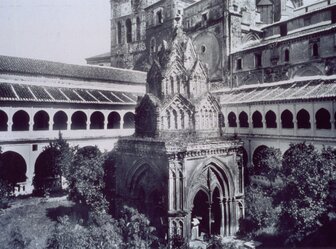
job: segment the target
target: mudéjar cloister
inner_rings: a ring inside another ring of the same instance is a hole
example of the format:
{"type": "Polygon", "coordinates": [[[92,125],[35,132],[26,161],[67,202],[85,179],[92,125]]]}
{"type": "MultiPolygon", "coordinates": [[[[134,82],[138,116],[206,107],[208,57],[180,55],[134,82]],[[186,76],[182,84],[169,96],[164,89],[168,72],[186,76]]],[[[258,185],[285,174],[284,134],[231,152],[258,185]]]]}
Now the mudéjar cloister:
{"type": "Polygon", "coordinates": [[[208,77],[205,68],[198,58],[191,40],[181,29],[177,28],[171,41],[163,42],[158,55],[158,60],[155,60],[147,76],[147,90],[145,95],[138,104],[135,111],[135,136],[120,139],[115,147],[116,159],[115,157],[114,185],[116,210],[120,210],[120,206],[126,203],[139,209],[149,217],[158,230],[161,237],[171,236],[177,234],[190,238],[196,239],[205,234],[216,234],[224,236],[232,235],[237,231],[239,218],[243,216],[244,211],[243,188],[243,163],[242,144],[239,140],[223,136],[223,125],[220,105],[208,90],[208,77]]]}
{"type": "Polygon", "coordinates": [[[48,152],[44,151],[44,147],[48,145],[50,141],[58,137],[59,131],[71,145],[87,146],[96,144],[101,149],[110,150],[119,136],[130,135],[134,132],[134,108],[138,97],[143,95],[145,88],[144,82],[147,74],[141,72],[93,66],[82,66],[31,59],[4,56],[0,56],[0,144],[2,152],[1,156],[6,165],[17,184],[15,194],[27,194],[33,192],[32,180],[34,176],[42,174],[48,163],[48,152]]]}

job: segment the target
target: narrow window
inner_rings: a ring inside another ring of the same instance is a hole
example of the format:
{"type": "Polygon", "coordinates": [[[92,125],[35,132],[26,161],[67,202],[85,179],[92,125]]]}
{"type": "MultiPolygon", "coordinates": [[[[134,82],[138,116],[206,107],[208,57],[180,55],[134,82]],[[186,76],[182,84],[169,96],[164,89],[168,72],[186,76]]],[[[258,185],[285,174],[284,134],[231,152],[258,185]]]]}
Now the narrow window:
{"type": "Polygon", "coordinates": [[[312,53],[313,57],[318,57],[319,55],[319,51],[318,44],[316,43],[314,43],[312,47],[312,53]]]}
{"type": "Polygon", "coordinates": [[[162,10],[160,10],[156,13],[157,19],[157,24],[162,24],[163,22],[162,10]]]}
{"type": "Polygon", "coordinates": [[[137,17],[136,22],[136,38],[138,42],[141,38],[141,22],[139,17],[137,17]]]}
{"type": "Polygon", "coordinates": [[[236,70],[241,70],[242,68],[242,59],[240,58],[236,60],[236,70]]]}
{"type": "Polygon", "coordinates": [[[127,43],[133,42],[132,41],[132,24],[130,19],[127,19],[126,24],[126,31],[127,43]]]}
{"type": "Polygon", "coordinates": [[[282,23],[284,24],[280,24],[280,35],[282,36],[286,36],[287,34],[287,23],[282,23]]]}
{"type": "Polygon", "coordinates": [[[289,49],[285,49],[284,54],[284,60],[285,62],[289,62],[289,55],[290,57],[289,49]]]}
{"type": "Polygon", "coordinates": [[[258,68],[262,66],[262,57],[261,53],[256,53],[255,56],[255,67],[258,68]]]}
{"type": "Polygon", "coordinates": [[[118,44],[121,44],[121,39],[122,41],[121,37],[122,39],[121,28],[121,24],[119,21],[117,24],[117,34],[118,44]]]}

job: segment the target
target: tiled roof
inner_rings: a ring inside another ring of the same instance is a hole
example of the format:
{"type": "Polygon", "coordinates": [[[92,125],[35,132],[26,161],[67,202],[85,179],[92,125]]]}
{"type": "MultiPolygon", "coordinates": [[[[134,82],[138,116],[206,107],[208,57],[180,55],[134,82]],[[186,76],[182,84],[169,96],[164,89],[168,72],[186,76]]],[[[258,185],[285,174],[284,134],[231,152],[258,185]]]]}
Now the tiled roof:
{"type": "Polygon", "coordinates": [[[123,92],[106,90],[93,89],[73,88],[32,85],[22,84],[3,82],[0,81],[0,101],[25,101],[42,102],[65,103],[79,103],[102,104],[130,104],[135,105],[138,97],[143,95],[140,93],[123,92]]]}
{"type": "Polygon", "coordinates": [[[0,73],[19,73],[23,74],[36,75],[72,78],[90,80],[132,83],[145,84],[146,82],[146,73],[140,71],[130,70],[115,68],[96,66],[82,65],[78,65],[55,62],[34,59],[24,58],[5,56],[0,56],[0,73]]]}
{"type": "Polygon", "coordinates": [[[246,86],[239,88],[217,92],[216,95],[219,96],[221,105],[230,104],[239,104],[271,101],[294,100],[299,100],[331,98],[336,99],[336,77],[325,77],[320,79],[316,77],[312,79],[305,78],[284,82],[280,82],[277,84],[262,84],[251,86],[252,87],[246,86]]]}
{"type": "Polygon", "coordinates": [[[86,60],[91,60],[102,59],[106,58],[111,57],[111,52],[107,52],[102,54],[101,54],[86,58],[86,60]]]}

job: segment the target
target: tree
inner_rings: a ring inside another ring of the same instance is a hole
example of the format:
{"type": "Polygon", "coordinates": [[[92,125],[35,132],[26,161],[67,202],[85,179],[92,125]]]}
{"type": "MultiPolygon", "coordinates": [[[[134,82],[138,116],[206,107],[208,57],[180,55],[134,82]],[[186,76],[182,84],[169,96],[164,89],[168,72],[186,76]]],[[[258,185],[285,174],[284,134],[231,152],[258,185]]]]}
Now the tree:
{"type": "Polygon", "coordinates": [[[135,209],[130,207],[124,206],[121,212],[121,217],[119,220],[119,226],[120,226],[125,247],[123,248],[128,249],[145,248],[153,248],[157,245],[158,239],[154,234],[155,228],[151,226],[149,220],[145,215],[141,214],[135,209]]]}
{"type": "Polygon", "coordinates": [[[296,243],[309,234],[313,232],[321,226],[321,220],[327,209],[327,201],[329,182],[331,179],[331,164],[329,159],[325,150],[321,155],[311,144],[300,143],[298,144],[291,144],[289,149],[284,155],[282,165],[282,172],[284,176],[285,186],[279,194],[281,206],[280,230],[288,237],[287,243],[296,243]]]}
{"type": "Polygon", "coordinates": [[[69,195],[72,200],[76,202],[82,203],[88,206],[92,211],[97,212],[103,212],[103,213],[107,211],[108,203],[106,200],[104,192],[105,188],[104,173],[104,167],[105,155],[102,154],[97,147],[89,146],[78,149],[70,166],[68,179],[69,183],[69,195]]]}
{"type": "Polygon", "coordinates": [[[45,147],[42,155],[38,158],[43,164],[43,170],[36,172],[33,180],[34,188],[43,195],[47,191],[51,191],[58,190],[64,185],[62,181],[63,176],[68,179],[69,175],[69,170],[73,160],[74,154],[77,148],[78,147],[70,147],[69,143],[63,138],[61,133],[59,133],[59,138],[54,141],[50,142],[48,146],[45,147]],[[54,185],[58,186],[58,189],[55,189],[54,185]],[[51,185],[50,178],[53,180],[51,185]]]}
{"type": "Polygon", "coordinates": [[[16,226],[11,230],[10,235],[10,240],[8,244],[8,249],[22,249],[27,248],[30,243],[30,240],[29,240],[23,236],[21,231],[19,227],[16,226]]]}
{"type": "Polygon", "coordinates": [[[276,226],[278,221],[279,213],[279,209],[275,206],[273,202],[273,198],[267,189],[261,186],[256,187],[250,187],[246,188],[245,193],[245,207],[246,205],[245,214],[245,218],[240,221],[240,229],[239,234],[248,237],[254,237],[260,234],[262,229],[272,228],[276,226]]]}
{"type": "Polygon", "coordinates": [[[270,148],[265,146],[260,148],[253,158],[254,168],[254,174],[267,176],[271,180],[275,181],[274,180],[277,176],[281,167],[281,150],[277,149],[270,147],[270,148]]]}

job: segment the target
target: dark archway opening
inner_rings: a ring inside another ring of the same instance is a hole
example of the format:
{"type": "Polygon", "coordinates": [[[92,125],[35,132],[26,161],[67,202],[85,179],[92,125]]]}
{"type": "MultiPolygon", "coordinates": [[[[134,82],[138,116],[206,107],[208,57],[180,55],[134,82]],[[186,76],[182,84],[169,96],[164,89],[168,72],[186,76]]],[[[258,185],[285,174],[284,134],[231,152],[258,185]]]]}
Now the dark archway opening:
{"type": "Polygon", "coordinates": [[[196,195],[193,202],[193,207],[191,219],[196,218],[200,221],[199,228],[199,232],[202,233],[209,234],[209,199],[206,193],[202,190],[200,190],[196,195]]]}
{"type": "Polygon", "coordinates": [[[263,126],[262,120],[262,116],[260,112],[259,111],[255,111],[252,116],[253,124],[253,128],[262,128],[263,126]]]}
{"type": "Polygon", "coordinates": [[[294,127],[293,118],[293,114],[288,110],[284,110],[281,115],[281,118],[282,128],[289,129],[293,129],[294,127]]]}
{"type": "Polygon", "coordinates": [[[2,181],[8,184],[9,184],[12,189],[13,193],[14,191],[14,187],[18,184],[16,183],[25,182],[27,178],[26,176],[27,166],[25,161],[23,157],[19,154],[15,152],[9,151],[0,155],[0,177],[2,181]]]}
{"type": "Polygon", "coordinates": [[[221,225],[222,217],[222,213],[220,203],[220,195],[218,187],[217,189],[216,187],[213,193],[212,204],[212,209],[211,224],[212,228],[211,229],[211,233],[216,235],[220,235],[221,225]]]}
{"type": "Polygon", "coordinates": [[[135,117],[133,113],[129,112],[127,112],[124,116],[123,120],[124,122],[123,128],[134,128],[135,126],[135,117]]]}
{"type": "Polygon", "coordinates": [[[53,126],[53,130],[66,130],[67,128],[68,117],[67,117],[66,113],[62,111],[58,111],[54,116],[53,121],[54,122],[53,126]]]}
{"type": "Polygon", "coordinates": [[[120,116],[117,112],[113,112],[108,115],[108,121],[107,128],[110,129],[120,129],[120,120],[121,120],[120,116]]]}
{"type": "Polygon", "coordinates": [[[309,112],[304,109],[302,109],[298,112],[297,117],[297,121],[298,129],[309,129],[311,128],[310,117],[309,112]]]}
{"type": "Polygon", "coordinates": [[[273,111],[268,111],[266,114],[265,119],[266,117],[266,127],[269,128],[277,128],[276,115],[273,111]]]}
{"type": "Polygon", "coordinates": [[[315,116],[316,120],[316,128],[319,129],[331,129],[330,114],[326,109],[322,108],[323,109],[318,110],[315,116]]]}
{"type": "Polygon", "coordinates": [[[268,148],[267,146],[263,145],[262,145],[258,147],[254,150],[252,161],[253,159],[253,164],[254,168],[253,169],[255,174],[259,175],[263,171],[262,167],[262,163],[261,163],[264,158],[264,154],[267,152],[268,148]]]}
{"type": "Polygon", "coordinates": [[[34,194],[39,195],[43,195],[47,191],[55,191],[61,189],[61,182],[60,173],[56,167],[56,163],[57,151],[53,148],[49,148],[42,152],[38,157],[35,164],[35,174],[33,180],[34,190],[34,194]]]}
{"type": "Polygon", "coordinates": [[[239,119],[240,127],[243,128],[248,128],[249,126],[248,120],[248,116],[246,112],[245,113],[244,111],[239,114],[239,119]]]}
{"type": "Polygon", "coordinates": [[[47,112],[43,111],[38,111],[34,116],[34,121],[33,130],[48,130],[49,128],[49,116],[47,112]]]}
{"type": "Polygon", "coordinates": [[[163,226],[165,222],[164,221],[166,214],[162,205],[163,203],[162,197],[163,195],[159,191],[155,190],[149,195],[148,201],[149,205],[148,204],[149,209],[148,216],[149,216],[153,226],[156,227],[158,236],[161,238],[164,238],[165,232],[165,230],[163,226]]]}
{"type": "Polygon", "coordinates": [[[93,113],[92,114],[90,118],[90,129],[104,129],[104,118],[105,120],[103,113],[97,111],[93,113]]]}
{"type": "Polygon", "coordinates": [[[71,118],[72,123],[71,124],[71,129],[74,130],[86,129],[86,126],[87,118],[85,113],[81,111],[78,111],[74,113],[71,118]]]}
{"type": "Polygon", "coordinates": [[[29,116],[27,112],[20,110],[15,113],[13,117],[13,121],[12,130],[15,131],[25,131],[29,130],[29,116]]]}
{"type": "Polygon", "coordinates": [[[228,119],[229,127],[237,127],[237,121],[235,113],[231,112],[228,114],[228,119]]]}
{"type": "Polygon", "coordinates": [[[8,118],[7,114],[3,111],[0,110],[0,131],[7,131],[8,129],[8,124],[7,126],[8,118]]]}

